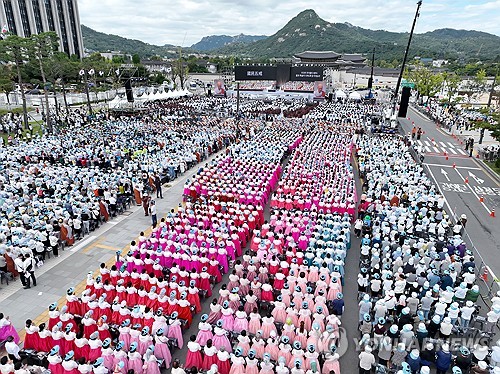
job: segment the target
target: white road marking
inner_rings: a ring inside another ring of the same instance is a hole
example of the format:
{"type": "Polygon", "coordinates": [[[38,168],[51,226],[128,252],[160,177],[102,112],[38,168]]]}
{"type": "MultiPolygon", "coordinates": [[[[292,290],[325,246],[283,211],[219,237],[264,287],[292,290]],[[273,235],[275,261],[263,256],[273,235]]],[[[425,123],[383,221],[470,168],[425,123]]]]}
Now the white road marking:
{"type": "MultiPolygon", "coordinates": [[[[489,215],[490,213],[491,215],[491,210],[486,206],[484,202],[481,202],[479,197],[472,187],[471,187],[469,183],[466,184],[466,185],[476,197],[487,211],[489,215]]],[[[455,170],[462,179],[462,180],[466,180],[465,179],[461,173],[455,167],[455,170]]]]}
{"type": "Polygon", "coordinates": [[[456,150],[459,150],[457,151],[463,155],[467,155],[467,153],[463,150],[459,148],[456,150]]]}
{"type": "Polygon", "coordinates": [[[450,152],[453,154],[457,154],[457,152],[453,149],[455,148],[450,148],[450,152]]]}
{"type": "Polygon", "coordinates": [[[446,147],[446,144],[443,142],[438,142],[440,143],[442,147],[446,147]]]}
{"type": "Polygon", "coordinates": [[[456,146],[450,142],[448,142],[449,146],[454,148],[456,146]]]}
{"type": "MultiPolygon", "coordinates": [[[[440,167],[449,168],[453,168],[453,166],[449,165],[445,165],[429,163],[425,163],[426,165],[440,167]]],[[[456,168],[466,169],[471,170],[482,170],[481,168],[477,167],[472,167],[460,166],[456,166],[456,168]]]]}
{"type": "Polygon", "coordinates": [[[434,149],[436,153],[440,153],[439,149],[438,148],[434,146],[433,149],[434,149]]]}

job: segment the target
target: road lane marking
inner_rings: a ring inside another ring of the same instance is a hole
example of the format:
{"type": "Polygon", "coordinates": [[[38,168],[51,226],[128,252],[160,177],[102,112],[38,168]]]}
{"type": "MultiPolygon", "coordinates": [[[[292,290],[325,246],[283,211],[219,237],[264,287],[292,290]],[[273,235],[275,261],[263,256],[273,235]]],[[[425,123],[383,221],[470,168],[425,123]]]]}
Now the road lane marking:
{"type": "Polygon", "coordinates": [[[448,214],[450,214],[457,222],[457,218],[455,212],[452,210],[450,205],[446,197],[441,188],[440,184],[436,178],[435,179],[434,173],[433,173],[429,164],[426,164],[428,170],[438,189],[438,190],[443,197],[445,203],[448,208],[448,214]]]}
{"type": "MultiPolygon", "coordinates": [[[[480,201],[480,198],[474,190],[470,185],[468,182],[466,185],[470,190],[476,197],[477,199],[483,207],[487,210],[488,214],[491,214],[491,210],[487,207],[485,203],[480,201]]],[[[455,168],[455,170],[462,179],[462,180],[466,180],[465,179],[461,173],[460,172],[460,171],[455,168]]]]}
{"type": "Polygon", "coordinates": [[[449,146],[454,148],[456,146],[450,142],[448,142],[449,146]]]}
{"type": "Polygon", "coordinates": [[[450,152],[454,154],[458,154],[457,153],[454,149],[455,148],[450,148],[450,152]]]}
{"type": "MultiPolygon", "coordinates": [[[[454,167],[451,165],[445,165],[430,163],[425,163],[426,165],[439,167],[452,168],[454,167]]],[[[466,169],[475,170],[479,170],[481,171],[484,170],[478,167],[474,167],[460,166],[456,165],[455,167],[457,168],[466,169]]]]}
{"type": "Polygon", "coordinates": [[[459,148],[457,149],[458,151],[459,152],[463,155],[467,155],[467,153],[463,150],[459,148]]]}

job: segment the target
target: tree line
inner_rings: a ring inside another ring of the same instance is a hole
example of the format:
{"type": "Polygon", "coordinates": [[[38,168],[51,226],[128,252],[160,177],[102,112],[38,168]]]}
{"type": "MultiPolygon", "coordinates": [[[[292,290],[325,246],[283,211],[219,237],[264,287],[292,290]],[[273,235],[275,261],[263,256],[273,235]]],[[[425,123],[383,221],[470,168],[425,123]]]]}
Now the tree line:
{"type": "MultiPolygon", "coordinates": [[[[70,56],[58,50],[59,44],[59,38],[55,32],[45,32],[25,38],[15,35],[6,35],[0,42],[0,92],[6,95],[7,103],[10,104],[9,95],[13,92],[19,93],[22,101],[24,127],[28,127],[28,117],[26,99],[26,94],[34,89],[43,92],[45,109],[44,116],[48,130],[52,132],[52,121],[48,110],[49,106],[49,95],[59,92],[63,94],[64,106],[68,107],[66,93],[74,88],[78,90],[89,89],[99,91],[117,88],[121,85],[119,72],[121,66],[125,61],[118,56],[111,61],[96,53],[81,59],[77,55],[70,56]]],[[[133,77],[148,77],[152,83],[162,84],[166,77],[162,74],[158,73],[150,75],[134,54],[133,62],[137,66],[133,77]]],[[[55,105],[58,111],[59,106],[55,105]]]]}

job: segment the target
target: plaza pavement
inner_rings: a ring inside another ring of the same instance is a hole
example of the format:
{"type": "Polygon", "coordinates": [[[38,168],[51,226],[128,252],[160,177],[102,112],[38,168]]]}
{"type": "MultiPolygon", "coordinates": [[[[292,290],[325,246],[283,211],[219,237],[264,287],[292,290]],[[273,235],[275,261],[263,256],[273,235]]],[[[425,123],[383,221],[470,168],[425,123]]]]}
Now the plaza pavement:
{"type": "MultiPolygon", "coordinates": [[[[133,203],[129,210],[104,224],[99,228],[60,253],[60,258],[54,257],[47,259],[44,265],[36,270],[37,286],[27,290],[23,289],[20,280],[11,281],[9,285],[4,284],[0,285],[0,311],[10,318],[22,338],[24,334],[24,326],[26,319],[32,319],[35,324],[46,322],[48,318],[47,307],[54,302],[58,302],[60,307],[65,303],[66,290],[70,287],[75,287],[75,293],[79,296],[84,289],[86,277],[89,272],[97,273],[100,263],[104,262],[109,265],[114,262],[116,250],[127,249],[131,241],[138,237],[139,233],[151,229],[151,216],[145,216],[142,207],[137,206],[133,203]]],[[[186,172],[181,176],[163,187],[163,199],[156,199],[156,193],[152,196],[156,200],[159,219],[181,202],[184,182],[198,171],[207,161],[204,161],[186,172]]]]}

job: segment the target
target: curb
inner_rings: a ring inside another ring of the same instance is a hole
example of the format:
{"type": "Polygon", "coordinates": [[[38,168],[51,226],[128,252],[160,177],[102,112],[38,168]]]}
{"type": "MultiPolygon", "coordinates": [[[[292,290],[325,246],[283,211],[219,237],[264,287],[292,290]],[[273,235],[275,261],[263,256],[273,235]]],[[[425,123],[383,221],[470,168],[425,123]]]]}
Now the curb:
{"type": "Polygon", "coordinates": [[[496,172],[488,165],[485,163],[483,159],[479,159],[473,158],[474,162],[483,169],[486,173],[487,174],[500,185],[500,175],[496,172]]]}

